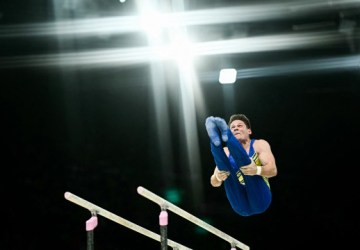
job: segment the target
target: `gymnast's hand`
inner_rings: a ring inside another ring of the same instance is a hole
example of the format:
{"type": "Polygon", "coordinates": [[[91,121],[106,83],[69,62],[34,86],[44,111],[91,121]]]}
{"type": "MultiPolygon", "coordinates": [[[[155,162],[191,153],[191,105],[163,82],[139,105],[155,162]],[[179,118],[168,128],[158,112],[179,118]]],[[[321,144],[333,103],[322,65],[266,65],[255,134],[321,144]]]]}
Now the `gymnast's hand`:
{"type": "Polygon", "coordinates": [[[210,182],[213,187],[220,187],[225,180],[227,179],[230,174],[230,172],[226,171],[221,171],[216,167],[215,166],[214,172],[210,179],[210,182]]]}
{"type": "Polygon", "coordinates": [[[216,179],[220,182],[222,182],[226,180],[230,174],[230,172],[228,171],[221,171],[216,167],[214,171],[214,175],[216,179]]]}
{"type": "Polygon", "coordinates": [[[251,159],[251,163],[248,165],[244,166],[240,168],[241,172],[245,175],[249,175],[251,176],[256,175],[257,171],[257,166],[251,158],[249,159],[251,159]]]}

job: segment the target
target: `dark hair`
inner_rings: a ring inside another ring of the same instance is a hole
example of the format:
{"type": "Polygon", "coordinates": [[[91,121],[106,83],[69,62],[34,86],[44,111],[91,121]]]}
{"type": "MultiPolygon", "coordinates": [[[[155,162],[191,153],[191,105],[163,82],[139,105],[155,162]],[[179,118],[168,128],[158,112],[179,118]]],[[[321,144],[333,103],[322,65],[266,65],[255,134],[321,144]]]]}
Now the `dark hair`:
{"type": "Polygon", "coordinates": [[[230,118],[228,123],[229,127],[231,123],[235,120],[240,120],[244,122],[248,129],[251,129],[251,125],[250,120],[245,116],[247,115],[241,114],[232,114],[230,118]]]}

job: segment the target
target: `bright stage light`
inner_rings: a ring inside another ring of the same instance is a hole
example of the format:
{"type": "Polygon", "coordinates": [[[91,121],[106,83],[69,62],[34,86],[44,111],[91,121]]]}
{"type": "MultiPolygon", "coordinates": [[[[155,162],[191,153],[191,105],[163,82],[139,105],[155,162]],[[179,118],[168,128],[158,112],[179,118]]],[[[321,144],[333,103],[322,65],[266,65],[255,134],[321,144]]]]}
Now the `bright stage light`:
{"type": "Polygon", "coordinates": [[[235,83],[237,75],[237,73],[236,69],[228,68],[230,69],[224,69],[220,70],[219,78],[219,82],[222,84],[231,84],[235,83]]]}

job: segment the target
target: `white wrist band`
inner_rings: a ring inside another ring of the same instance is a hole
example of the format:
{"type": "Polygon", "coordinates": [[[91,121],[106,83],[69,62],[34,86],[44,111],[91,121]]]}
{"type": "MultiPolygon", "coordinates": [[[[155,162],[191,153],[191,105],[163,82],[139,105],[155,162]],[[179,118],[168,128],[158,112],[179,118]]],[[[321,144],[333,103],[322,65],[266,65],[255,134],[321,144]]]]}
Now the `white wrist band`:
{"type": "Polygon", "coordinates": [[[217,176],[217,174],[214,174],[216,179],[220,182],[222,182],[222,180],[218,178],[220,177],[217,176]]]}
{"type": "Polygon", "coordinates": [[[257,166],[256,176],[257,175],[261,175],[262,171],[262,167],[261,166],[257,166]]]}

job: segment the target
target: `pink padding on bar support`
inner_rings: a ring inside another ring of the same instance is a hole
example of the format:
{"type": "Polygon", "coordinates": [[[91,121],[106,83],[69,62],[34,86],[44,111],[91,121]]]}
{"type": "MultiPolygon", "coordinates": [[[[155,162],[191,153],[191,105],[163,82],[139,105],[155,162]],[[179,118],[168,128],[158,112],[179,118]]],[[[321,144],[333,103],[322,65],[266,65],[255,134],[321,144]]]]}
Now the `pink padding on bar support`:
{"type": "Polygon", "coordinates": [[[93,216],[88,220],[86,222],[86,231],[90,231],[94,229],[97,225],[98,224],[98,220],[97,216],[93,216]]]}
{"type": "Polygon", "coordinates": [[[160,215],[159,216],[159,222],[160,226],[163,226],[168,225],[168,213],[165,211],[161,211],[160,215]]]}

